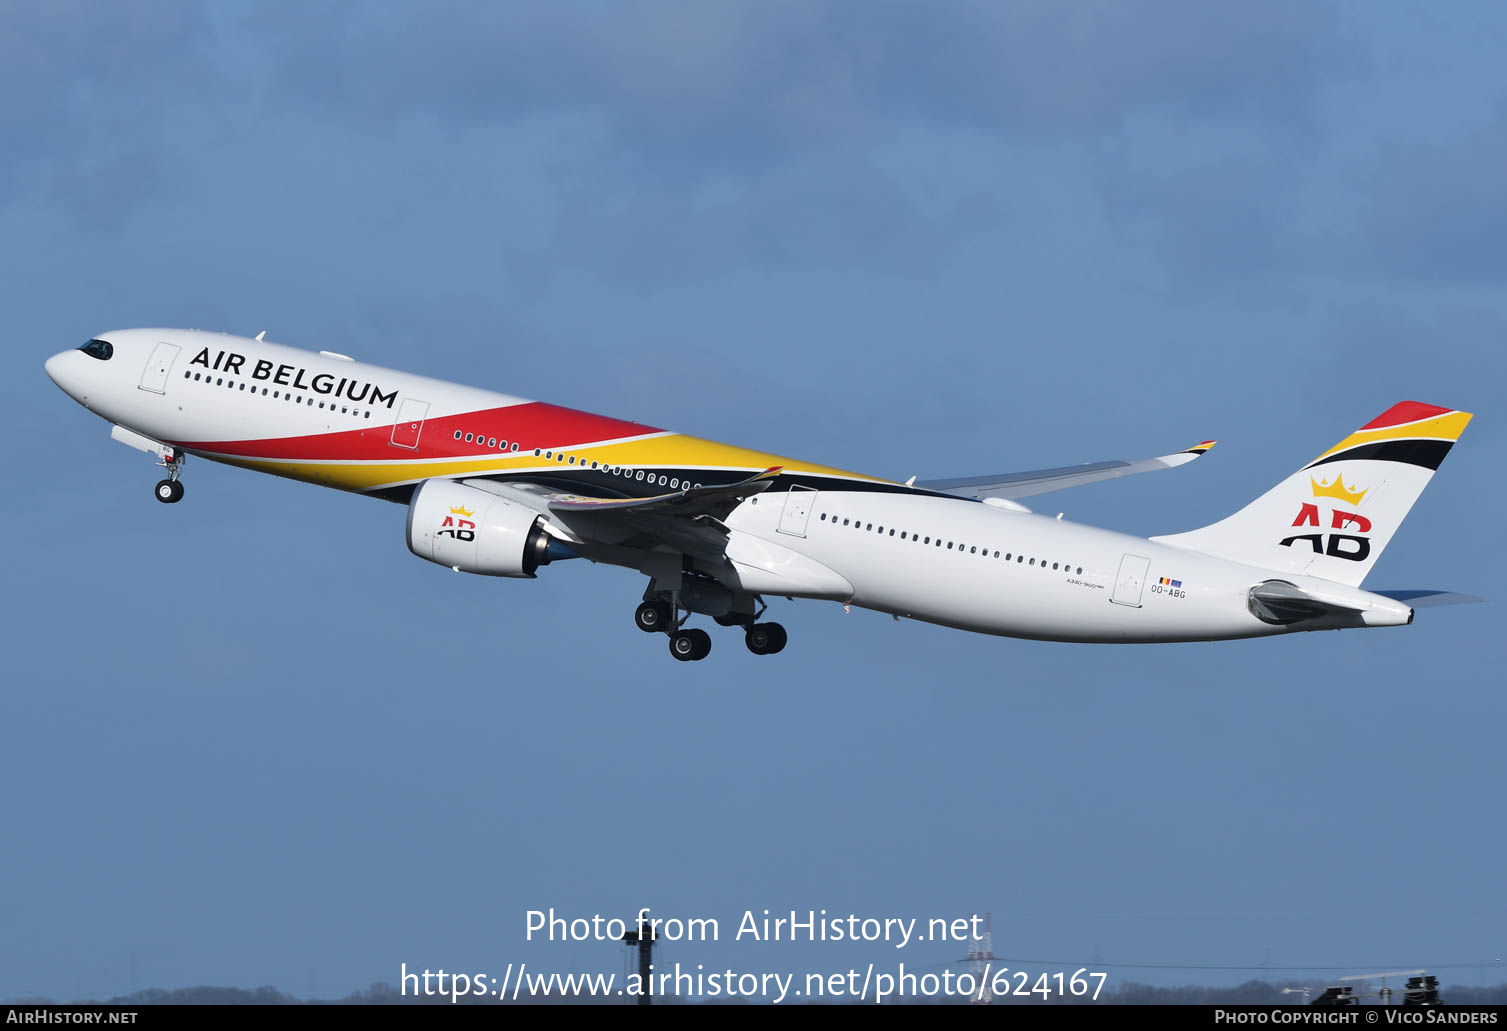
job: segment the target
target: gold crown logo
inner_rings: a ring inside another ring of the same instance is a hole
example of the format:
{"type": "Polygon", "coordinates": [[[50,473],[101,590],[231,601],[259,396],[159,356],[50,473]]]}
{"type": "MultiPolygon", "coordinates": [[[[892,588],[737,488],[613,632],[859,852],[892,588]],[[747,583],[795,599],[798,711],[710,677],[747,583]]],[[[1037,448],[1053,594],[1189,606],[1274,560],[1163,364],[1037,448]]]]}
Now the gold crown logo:
{"type": "Polygon", "coordinates": [[[473,511],[468,509],[464,505],[456,507],[450,507],[450,513],[453,515],[459,515],[465,517],[469,517],[473,515],[473,511]]]}
{"type": "Polygon", "coordinates": [[[1332,497],[1353,505],[1358,505],[1364,496],[1368,492],[1369,488],[1356,491],[1353,487],[1347,488],[1341,475],[1337,475],[1332,482],[1322,484],[1313,477],[1310,477],[1314,497],[1332,497]]]}

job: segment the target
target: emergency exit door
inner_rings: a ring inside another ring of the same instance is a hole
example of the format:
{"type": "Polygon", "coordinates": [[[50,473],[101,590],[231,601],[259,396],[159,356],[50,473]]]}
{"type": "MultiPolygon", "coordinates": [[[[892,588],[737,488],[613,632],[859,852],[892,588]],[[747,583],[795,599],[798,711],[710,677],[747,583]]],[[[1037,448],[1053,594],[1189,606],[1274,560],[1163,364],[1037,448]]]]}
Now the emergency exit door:
{"type": "Polygon", "coordinates": [[[168,343],[157,343],[144,369],[139,385],[140,389],[161,394],[165,392],[167,378],[180,350],[179,346],[168,343]]]}
{"type": "Polygon", "coordinates": [[[818,491],[812,488],[792,485],[787,494],[782,512],[777,528],[779,532],[800,537],[805,537],[810,513],[814,504],[818,491]]]}
{"type": "Polygon", "coordinates": [[[1111,600],[1115,603],[1132,607],[1140,607],[1145,580],[1149,565],[1149,558],[1126,554],[1122,560],[1111,600]]]}
{"type": "Polygon", "coordinates": [[[408,449],[417,449],[429,403],[410,398],[404,398],[393,427],[390,442],[393,446],[408,449]]]}

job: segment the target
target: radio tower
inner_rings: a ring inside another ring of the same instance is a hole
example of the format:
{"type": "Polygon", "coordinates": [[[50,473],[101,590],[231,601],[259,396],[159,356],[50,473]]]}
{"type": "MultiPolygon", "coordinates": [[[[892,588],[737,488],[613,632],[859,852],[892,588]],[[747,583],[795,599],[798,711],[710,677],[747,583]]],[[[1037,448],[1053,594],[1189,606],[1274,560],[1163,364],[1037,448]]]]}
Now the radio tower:
{"type": "Polygon", "coordinates": [[[992,952],[992,942],[991,913],[986,913],[981,936],[975,939],[973,945],[964,961],[968,963],[970,972],[974,980],[975,990],[970,1000],[970,1005],[991,1005],[993,1000],[992,981],[999,969],[996,963],[997,959],[992,952]]]}

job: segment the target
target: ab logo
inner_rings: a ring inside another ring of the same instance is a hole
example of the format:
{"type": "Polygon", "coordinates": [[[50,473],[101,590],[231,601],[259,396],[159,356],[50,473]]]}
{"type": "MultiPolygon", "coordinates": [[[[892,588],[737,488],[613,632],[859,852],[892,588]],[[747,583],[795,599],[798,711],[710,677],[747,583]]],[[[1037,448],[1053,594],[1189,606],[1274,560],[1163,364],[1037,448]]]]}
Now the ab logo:
{"type": "MultiPolygon", "coordinates": [[[[1364,561],[1369,557],[1370,539],[1359,535],[1369,533],[1373,525],[1367,517],[1334,506],[1330,513],[1329,530],[1335,531],[1353,529],[1354,533],[1317,532],[1292,535],[1280,541],[1280,545],[1292,547],[1299,541],[1308,542],[1314,553],[1355,561],[1364,561]]],[[[1358,491],[1344,484],[1342,475],[1337,475],[1332,482],[1322,484],[1310,475],[1314,498],[1334,498],[1349,508],[1358,507],[1369,488],[1358,491]]],[[[1322,528],[1319,505],[1305,501],[1291,526],[1322,528]]]]}
{"type": "Polygon", "coordinates": [[[469,519],[474,513],[463,506],[449,508],[451,514],[444,519],[441,529],[437,531],[436,536],[449,536],[458,541],[470,542],[475,540],[475,523],[469,519]]]}

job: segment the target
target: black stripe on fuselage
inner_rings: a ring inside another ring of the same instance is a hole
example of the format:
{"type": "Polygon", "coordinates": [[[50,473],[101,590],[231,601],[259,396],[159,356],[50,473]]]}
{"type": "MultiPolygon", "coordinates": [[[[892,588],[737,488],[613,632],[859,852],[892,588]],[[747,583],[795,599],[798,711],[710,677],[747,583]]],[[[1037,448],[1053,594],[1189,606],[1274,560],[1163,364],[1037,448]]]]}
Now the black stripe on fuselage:
{"type": "Polygon", "coordinates": [[[1453,445],[1453,441],[1433,439],[1399,439],[1362,444],[1313,462],[1308,468],[1339,461],[1358,460],[1373,460],[1410,464],[1436,471],[1453,445]]]}
{"type": "MultiPolygon", "coordinates": [[[[568,470],[520,470],[516,472],[480,472],[476,474],[447,477],[451,479],[487,479],[502,482],[523,482],[539,485],[555,491],[616,500],[655,497],[673,493],[678,489],[589,469],[568,470]]],[[[802,473],[781,474],[773,479],[765,492],[775,493],[797,486],[822,491],[905,494],[913,496],[946,498],[977,503],[976,499],[899,484],[802,473]]],[[[707,487],[724,486],[744,481],[762,470],[687,470],[641,467],[645,472],[707,487]]],[[[364,491],[367,495],[401,504],[408,504],[417,485],[410,483],[364,491]]]]}

